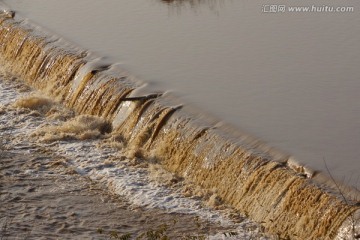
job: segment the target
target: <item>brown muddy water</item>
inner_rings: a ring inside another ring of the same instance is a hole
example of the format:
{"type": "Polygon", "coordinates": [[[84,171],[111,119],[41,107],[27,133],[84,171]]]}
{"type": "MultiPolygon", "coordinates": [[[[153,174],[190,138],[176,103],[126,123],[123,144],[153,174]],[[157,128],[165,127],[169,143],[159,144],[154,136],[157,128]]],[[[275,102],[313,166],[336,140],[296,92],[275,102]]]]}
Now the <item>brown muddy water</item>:
{"type": "Polygon", "coordinates": [[[0,233],[1,239],[110,239],[115,233],[119,236],[130,234],[134,237],[142,234],[152,229],[156,230],[161,229],[164,224],[168,224],[165,234],[173,239],[189,236],[204,236],[216,232],[229,233],[231,228],[222,227],[217,224],[199,220],[196,215],[169,213],[159,209],[147,209],[131,204],[127,200],[104,191],[103,187],[77,175],[74,170],[64,167],[54,155],[40,153],[32,153],[30,157],[27,151],[14,153],[1,150],[1,181],[0,233]]]}
{"type": "MultiPolygon", "coordinates": [[[[195,214],[200,219],[235,229],[239,238],[263,238],[262,229],[284,238],[301,239],[350,239],[358,237],[359,219],[359,192],[343,186],[336,179],[350,186],[358,186],[358,166],[357,162],[359,137],[356,121],[360,113],[356,100],[359,87],[357,64],[359,59],[355,46],[360,33],[350,28],[359,19],[355,7],[350,5],[350,12],[334,13],[326,12],[325,5],[315,12],[293,13],[289,3],[271,4],[256,2],[246,3],[231,1],[140,1],[76,1],[3,1],[16,11],[16,18],[8,10],[0,14],[0,60],[5,79],[19,79],[48,95],[52,100],[34,92],[21,93],[24,88],[2,82],[2,134],[5,140],[5,156],[16,154],[11,160],[4,156],[4,169],[22,168],[22,153],[17,150],[26,150],[37,159],[44,159],[32,148],[45,150],[54,165],[70,166],[74,172],[104,187],[105,191],[124,197],[129,204],[143,207],[145,212],[151,209],[162,209],[170,213],[195,214]],[[262,228],[243,217],[238,225],[231,220],[230,207],[262,224],[262,228]],[[48,33],[30,22],[34,22],[70,40],[72,44],[53,34],[48,33]],[[53,101],[58,101],[76,111],[78,115],[53,101]],[[55,156],[61,156],[64,161],[57,161],[55,156]]],[[[47,165],[34,160],[37,168],[23,171],[37,177],[47,165]]],[[[225,235],[211,235],[211,239],[217,239],[225,235]]],[[[19,170],[12,170],[15,177],[19,170]]],[[[7,217],[3,226],[8,227],[7,217]]]]}
{"type": "Polygon", "coordinates": [[[317,170],[325,171],[324,159],[333,176],[351,185],[359,186],[360,133],[359,129],[360,107],[358,103],[360,87],[359,75],[360,49],[357,45],[360,40],[360,18],[358,1],[303,1],[294,3],[286,1],[275,2],[251,1],[167,1],[145,0],[126,1],[54,0],[5,0],[19,15],[26,17],[85,48],[97,52],[99,56],[108,57],[111,63],[116,62],[157,89],[170,90],[181,96],[185,101],[194,103],[202,109],[235,126],[268,142],[293,156],[296,160],[317,170]],[[353,6],[354,12],[332,13],[327,12],[297,13],[265,13],[270,4],[293,6],[353,6]]]}
{"type": "Polygon", "coordinates": [[[118,151],[124,147],[109,143],[109,138],[97,131],[103,122],[99,119],[90,120],[90,116],[74,116],[73,112],[53,102],[13,79],[5,81],[3,76],[0,85],[2,103],[0,105],[0,239],[125,239],[120,237],[130,233],[131,239],[149,239],[150,234],[163,230],[163,236],[167,236],[171,239],[188,239],[192,237],[214,239],[222,239],[226,236],[234,236],[225,239],[268,239],[260,226],[219,202],[208,193],[189,184],[167,172],[157,165],[147,164],[139,159],[129,159],[118,151]],[[87,125],[76,119],[88,119],[87,125]],[[99,154],[96,149],[102,149],[99,154]],[[116,189],[116,182],[120,189],[116,189]]]}

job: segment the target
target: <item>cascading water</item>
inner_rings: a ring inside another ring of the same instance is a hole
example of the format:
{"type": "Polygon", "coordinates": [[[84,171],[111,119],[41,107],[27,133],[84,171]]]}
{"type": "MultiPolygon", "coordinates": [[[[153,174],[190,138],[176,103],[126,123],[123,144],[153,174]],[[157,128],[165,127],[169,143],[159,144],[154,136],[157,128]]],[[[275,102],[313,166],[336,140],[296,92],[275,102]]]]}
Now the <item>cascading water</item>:
{"type": "Polygon", "coordinates": [[[27,83],[82,114],[96,115],[112,122],[112,131],[121,136],[127,147],[146,159],[155,159],[172,172],[189,179],[204,188],[214,189],[224,202],[228,203],[254,220],[260,222],[270,232],[279,234],[282,238],[301,239],[318,239],[351,238],[359,226],[354,220],[359,211],[358,202],[343,199],[337,186],[320,174],[312,176],[296,169],[301,168],[289,160],[289,156],[269,147],[258,139],[244,134],[182,103],[175,97],[167,93],[160,93],[147,90],[146,85],[126,72],[104,63],[90,54],[76,48],[62,40],[50,37],[34,26],[24,21],[17,21],[12,18],[12,14],[4,13],[0,19],[0,59],[3,72],[22,79],[27,83]]]}

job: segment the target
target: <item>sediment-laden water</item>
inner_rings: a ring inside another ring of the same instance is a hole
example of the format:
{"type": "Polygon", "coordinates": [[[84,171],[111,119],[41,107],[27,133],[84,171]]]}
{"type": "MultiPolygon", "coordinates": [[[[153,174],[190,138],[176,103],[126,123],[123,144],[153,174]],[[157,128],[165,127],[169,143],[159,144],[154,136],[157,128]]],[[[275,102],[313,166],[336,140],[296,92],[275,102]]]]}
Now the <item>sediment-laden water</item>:
{"type": "Polygon", "coordinates": [[[101,134],[98,129],[105,124],[103,120],[89,116],[75,116],[73,112],[31,90],[23,84],[13,79],[5,81],[2,77],[0,84],[1,105],[0,110],[1,147],[0,190],[0,235],[2,239],[108,239],[112,236],[130,234],[134,238],[152,231],[166,230],[163,234],[174,239],[184,238],[192,236],[219,239],[233,235],[225,239],[267,239],[260,226],[250,221],[246,217],[223,205],[211,191],[206,191],[171,174],[155,163],[150,163],[138,158],[128,157],[123,145],[115,141],[113,136],[101,134]]]}
{"type": "MultiPolygon", "coordinates": [[[[153,209],[164,208],[172,211],[194,213],[213,221],[221,217],[207,211],[199,210],[199,203],[181,196],[203,196],[209,205],[216,208],[225,204],[232,206],[235,210],[262,224],[265,230],[283,238],[300,239],[316,239],[355,238],[358,230],[358,193],[327,176],[297,163],[289,155],[202,112],[169,93],[154,89],[122,69],[118,65],[105,62],[94,55],[45,32],[41,29],[20,19],[13,19],[10,11],[2,13],[0,24],[0,60],[4,75],[18,78],[76,112],[77,116],[72,116],[70,112],[56,109],[51,100],[35,95],[15,102],[14,107],[29,109],[36,107],[37,113],[21,115],[25,125],[21,130],[46,150],[70,159],[65,165],[73,166],[76,172],[101,184],[109,191],[124,197],[135,204],[153,209]],[[48,116],[52,121],[33,125],[25,120],[29,117],[40,117],[36,114],[48,116]],[[162,181],[166,185],[147,183],[149,178],[162,181]],[[188,182],[177,192],[168,187],[181,187],[184,181],[188,182]],[[139,168],[130,168],[133,164],[139,168]]],[[[258,229],[249,234],[257,234],[258,229]]]]}
{"type": "Polygon", "coordinates": [[[215,115],[220,119],[262,139],[292,156],[300,163],[318,171],[326,172],[324,160],[334,176],[350,185],[359,186],[358,175],[360,169],[358,162],[360,137],[357,120],[360,116],[360,109],[358,104],[360,51],[357,44],[360,40],[360,33],[357,27],[360,23],[358,1],[352,0],[346,1],[336,0],[331,3],[325,0],[294,2],[284,0],[273,3],[259,1],[209,0],[162,1],[158,0],[107,0],[103,1],[85,0],[71,1],[45,0],[4,0],[23,17],[28,18],[87,49],[97,52],[100,57],[106,57],[110,63],[116,63],[142,79],[155,89],[170,90],[181,96],[183,100],[196,104],[202,109],[215,115]],[[353,12],[287,12],[267,13],[269,6],[310,6],[353,6],[353,12]]]}

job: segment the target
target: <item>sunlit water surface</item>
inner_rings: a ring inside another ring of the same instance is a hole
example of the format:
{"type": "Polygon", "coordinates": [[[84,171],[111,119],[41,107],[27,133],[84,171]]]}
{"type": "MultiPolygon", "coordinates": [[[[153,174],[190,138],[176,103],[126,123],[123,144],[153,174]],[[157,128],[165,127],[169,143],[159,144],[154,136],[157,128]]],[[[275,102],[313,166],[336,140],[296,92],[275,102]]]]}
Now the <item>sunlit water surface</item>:
{"type": "Polygon", "coordinates": [[[354,6],[354,13],[264,13],[265,5],[276,3],[264,1],[195,1],[199,4],[167,4],[163,1],[151,0],[79,0],[75,1],[69,0],[4,0],[19,16],[26,17],[81,46],[122,65],[126,69],[145,81],[150,82],[155,88],[173,91],[187,101],[248,132],[293,155],[299,161],[316,169],[325,170],[325,160],[333,175],[349,183],[359,186],[358,180],[360,148],[360,130],[359,126],[360,112],[359,96],[360,86],[360,49],[357,45],[360,41],[360,5],[358,1],[306,1],[296,2],[282,1],[286,5],[309,6],[313,5],[354,6]]]}

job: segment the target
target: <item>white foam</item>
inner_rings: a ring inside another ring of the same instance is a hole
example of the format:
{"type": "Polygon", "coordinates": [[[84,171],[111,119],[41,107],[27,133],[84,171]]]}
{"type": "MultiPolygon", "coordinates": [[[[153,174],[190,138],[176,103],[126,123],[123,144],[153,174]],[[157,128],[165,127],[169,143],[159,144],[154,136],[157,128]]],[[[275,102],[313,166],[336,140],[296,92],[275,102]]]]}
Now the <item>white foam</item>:
{"type": "MultiPolygon", "coordinates": [[[[222,233],[217,234],[209,237],[211,239],[251,239],[255,236],[261,235],[260,227],[247,219],[237,225],[217,211],[204,207],[202,202],[197,199],[187,198],[182,196],[179,189],[174,189],[163,186],[155,181],[151,180],[148,169],[133,167],[127,159],[120,155],[119,150],[108,147],[102,148],[96,147],[101,143],[101,139],[81,141],[60,141],[48,144],[37,142],[29,137],[33,132],[43,125],[51,124],[55,124],[55,121],[33,116],[31,114],[21,113],[21,110],[12,110],[0,115],[0,126],[2,130],[2,134],[11,134],[14,139],[14,144],[13,151],[28,149],[29,153],[39,146],[43,147],[57,155],[65,157],[70,160],[70,165],[80,174],[100,183],[114,193],[123,196],[131,203],[141,207],[162,209],[170,213],[175,213],[194,214],[204,220],[208,221],[221,223],[224,226],[230,226],[234,228],[237,235],[232,237],[227,237],[222,233]]],[[[18,93],[11,83],[0,81],[0,97],[2,105],[6,106],[10,104],[20,97],[27,93],[18,93]]],[[[36,170],[28,169],[27,171],[36,174],[36,170]]]]}

